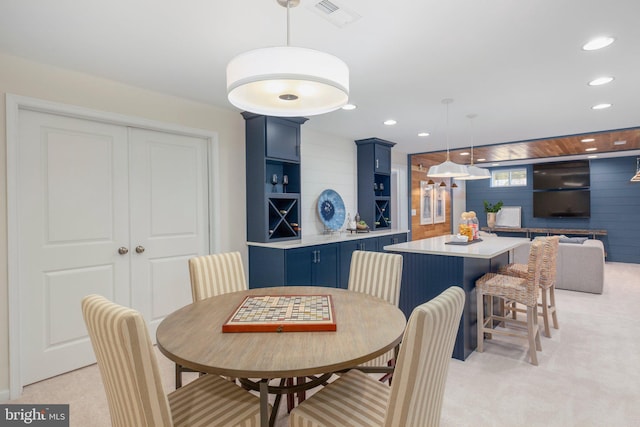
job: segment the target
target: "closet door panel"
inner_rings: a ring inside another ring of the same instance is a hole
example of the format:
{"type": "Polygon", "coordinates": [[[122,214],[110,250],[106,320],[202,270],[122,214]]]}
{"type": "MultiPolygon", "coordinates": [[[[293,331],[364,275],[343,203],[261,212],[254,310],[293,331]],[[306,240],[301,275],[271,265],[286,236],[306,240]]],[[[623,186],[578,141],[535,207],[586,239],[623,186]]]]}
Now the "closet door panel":
{"type": "Polygon", "coordinates": [[[139,129],[130,129],[131,223],[132,269],[132,285],[133,305],[141,311],[149,323],[151,335],[155,337],[155,329],[164,316],[192,301],[188,268],[188,258],[208,252],[208,200],[207,145],[205,139],[139,129]]]}
{"type": "Polygon", "coordinates": [[[22,384],[27,384],[93,363],[95,359],[82,319],[80,300],[87,294],[98,293],[121,304],[129,305],[129,256],[118,252],[119,247],[129,247],[128,168],[128,145],[126,128],[97,122],[25,110],[21,110],[19,120],[18,171],[18,275],[20,294],[20,343],[22,384]]]}

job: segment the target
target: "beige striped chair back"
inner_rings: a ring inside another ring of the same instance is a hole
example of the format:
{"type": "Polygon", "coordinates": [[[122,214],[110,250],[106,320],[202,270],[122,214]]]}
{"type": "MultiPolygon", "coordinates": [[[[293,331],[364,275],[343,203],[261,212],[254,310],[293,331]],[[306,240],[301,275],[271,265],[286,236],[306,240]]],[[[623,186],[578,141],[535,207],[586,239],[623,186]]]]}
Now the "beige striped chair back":
{"type": "Polygon", "coordinates": [[[199,301],[203,299],[231,292],[246,290],[247,285],[241,256],[239,252],[229,252],[196,257],[189,259],[189,268],[193,301],[199,301]]]}
{"type": "MultiPolygon", "coordinates": [[[[401,283],[403,260],[402,256],[398,254],[364,251],[354,251],[352,255],[348,285],[349,290],[368,294],[383,299],[398,307],[401,283]]],[[[386,353],[372,360],[365,362],[359,366],[375,367],[386,366],[388,362],[394,358],[394,350],[391,350],[386,353]]]]}
{"type": "Polygon", "coordinates": [[[438,426],[440,422],[443,397],[450,362],[465,300],[465,292],[459,287],[450,287],[435,298],[415,308],[410,317],[404,335],[393,378],[384,427],[416,426],[438,426]]]}
{"type": "Polygon", "coordinates": [[[157,362],[144,319],[137,311],[116,304],[99,295],[90,295],[82,299],[82,311],[105,387],[113,427],[160,427],[173,426],[168,400],[164,393],[157,362]]]}
{"type": "Polygon", "coordinates": [[[349,290],[368,294],[383,299],[398,307],[402,273],[403,259],[401,255],[381,252],[361,251],[354,251],[351,259],[348,286],[349,290]]]}

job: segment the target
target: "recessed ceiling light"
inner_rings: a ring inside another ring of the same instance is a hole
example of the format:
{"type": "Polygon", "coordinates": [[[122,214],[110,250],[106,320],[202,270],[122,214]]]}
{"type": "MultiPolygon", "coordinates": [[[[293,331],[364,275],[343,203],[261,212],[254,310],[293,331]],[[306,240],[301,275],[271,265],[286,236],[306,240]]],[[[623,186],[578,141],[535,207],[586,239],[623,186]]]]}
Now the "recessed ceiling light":
{"type": "Polygon", "coordinates": [[[357,106],[353,104],[345,104],[345,105],[341,107],[344,110],[353,110],[357,108],[357,106]]]}
{"type": "Polygon", "coordinates": [[[589,159],[593,159],[599,157],[596,155],[591,155],[587,156],[589,159]]]}
{"type": "Polygon", "coordinates": [[[606,36],[598,37],[591,40],[583,45],[582,49],[588,51],[597,50],[605,47],[610,45],[615,41],[615,37],[606,36]]]}
{"type": "Polygon", "coordinates": [[[384,120],[384,124],[389,126],[397,124],[397,121],[392,119],[390,119],[385,121],[384,120]]]}
{"type": "Polygon", "coordinates": [[[596,86],[603,85],[609,83],[614,80],[614,78],[609,76],[603,76],[605,77],[600,77],[593,80],[588,83],[589,86],[596,86]]]}
{"type": "Polygon", "coordinates": [[[422,132],[418,133],[418,136],[421,137],[426,137],[430,135],[430,133],[428,132],[422,132]]]}
{"type": "Polygon", "coordinates": [[[590,147],[592,148],[587,148],[585,151],[589,152],[594,151],[598,150],[597,149],[596,147],[590,147]]]}
{"type": "Polygon", "coordinates": [[[602,104],[598,104],[591,107],[592,109],[597,110],[610,108],[613,105],[609,103],[600,103],[602,104]]]}
{"type": "Polygon", "coordinates": [[[586,143],[590,142],[594,142],[595,140],[595,138],[584,138],[586,139],[582,139],[581,142],[586,143]]]}
{"type": "Polygon", "coordinates": [[[628,142],[625,140],[617,140],[619,141],[614,141],[613,145],[624,145],[628,142]]]}
{"type": "Polygon", "coordinates": [[[482,162],[487,160],[484,158],[480,158],[476,160],[479,162],[482,162]]]}
{"type": "Polygon", "coordinates": [[[492,166],[498,166],[501,164],[499,163],[493,163],[492,166]]]}
{"type": "Polygon", "coordinates": [[[468,152],[462,152],[461,151],[460,156],[468,156],[471,154],[468,152]]]}

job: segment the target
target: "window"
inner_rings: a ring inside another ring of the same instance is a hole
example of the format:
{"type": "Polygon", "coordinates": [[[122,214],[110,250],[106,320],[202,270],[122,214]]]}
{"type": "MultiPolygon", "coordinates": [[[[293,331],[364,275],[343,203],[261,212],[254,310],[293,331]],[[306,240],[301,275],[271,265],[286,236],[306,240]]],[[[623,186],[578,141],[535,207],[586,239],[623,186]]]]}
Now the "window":
{"type": "Polygon", "coordinates": [[[518,168],[516,169],[508,169],[492,170],[491,175],[491,187],[506,187],[527,186],[527,168],[518,168]]]}

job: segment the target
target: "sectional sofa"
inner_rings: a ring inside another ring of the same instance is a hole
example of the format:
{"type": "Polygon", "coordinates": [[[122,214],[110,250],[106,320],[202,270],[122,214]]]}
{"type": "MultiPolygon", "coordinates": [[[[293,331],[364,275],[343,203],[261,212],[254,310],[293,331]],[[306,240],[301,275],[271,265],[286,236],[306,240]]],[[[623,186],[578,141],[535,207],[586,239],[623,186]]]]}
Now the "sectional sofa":
{"type": "MultiPolygon", "coordinates": [[[[557,262],[557,272],[556,289],[561,289],[602,294],[604,281],[604,272],[605,254],[603,242],[597,239],[569,238],[560,240],[557,262]]],[[[530,243],[526,243],[514,249],[514,262],[527,264],[530,243]]]]}

